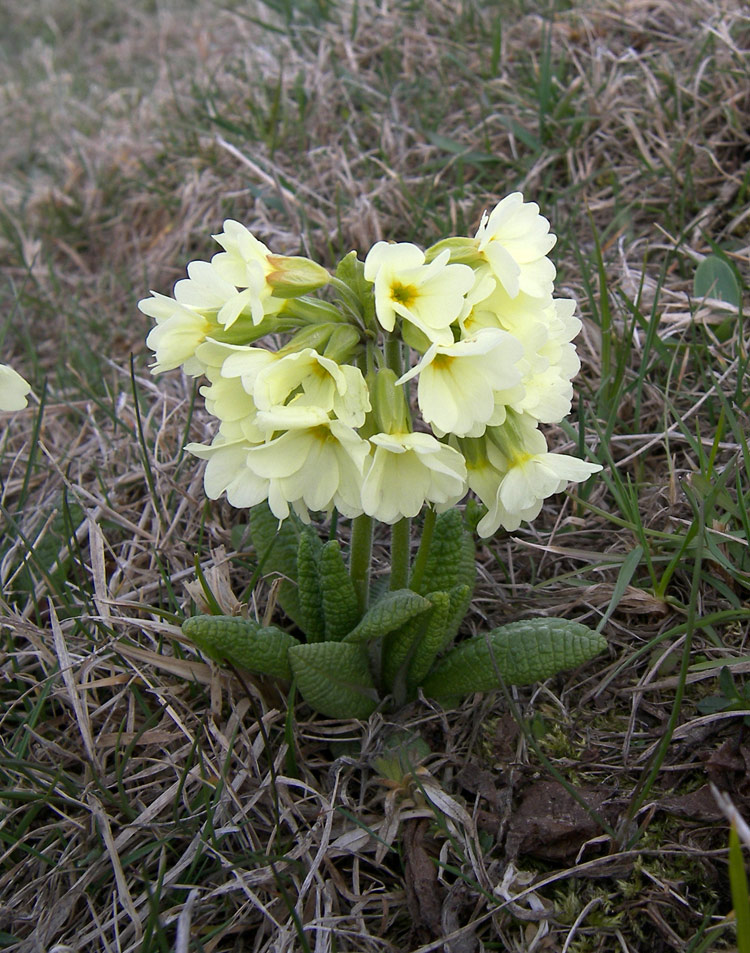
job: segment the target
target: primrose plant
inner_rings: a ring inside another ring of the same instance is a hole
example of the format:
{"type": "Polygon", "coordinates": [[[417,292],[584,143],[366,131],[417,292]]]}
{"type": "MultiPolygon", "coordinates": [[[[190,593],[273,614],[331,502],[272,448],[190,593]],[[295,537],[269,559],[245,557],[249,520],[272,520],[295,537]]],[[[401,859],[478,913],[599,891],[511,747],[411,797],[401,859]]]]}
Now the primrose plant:
{"type": "Polygon", "coordinates": [[[475,582],[474,537],[457,505],[470,490],[483,505],[474,529],[484,538],[537,517],[546,498],[602,469],[599,465],[549,450],[540,425],[560,422],[569,412],[578,360],[572,341],[580,329],[573,301],[553,297],[554,266],[547,255],[556,240],[538,206],[514,192],[483,217],[475,237],[449,237],[424,251],[414,244],[377,242],[361,262],[352,250],[332,273],[307,258],[274,255],[240,223],[229,220],[215,238],[222,249],[209,261],[191,261],[172,298],[154,293],[138,306],[157,322],[148,336],[156,373],[178,368],[209,382],[199,389],[218,425],[211,444],[189,444],[188,451],[206,461],[204,483],[207,496],[247,509],[250,535],[263,571],[281,577],[278,600],[289,621],[288,630],[237,616],[198,615],[184,621],[182,631],[210,658],[294,683],[310,706],[328,717],[367,717],[387,696],[401,703],[422,692],[444,702],[507,684],[529,683],[585,661],[603,649],[603,638],[577,622],[544,618],[517,622],[451,644],[468,609],[475,582]],[[336,538],[323,541],[310,523],[311,511],[353,520],[346,561],[336,538]],[[374,522],[390,525],[390,575],[370,581],[374,522]],[[421,537],[411,565],[411,521],[422,513],[421,537]]]}

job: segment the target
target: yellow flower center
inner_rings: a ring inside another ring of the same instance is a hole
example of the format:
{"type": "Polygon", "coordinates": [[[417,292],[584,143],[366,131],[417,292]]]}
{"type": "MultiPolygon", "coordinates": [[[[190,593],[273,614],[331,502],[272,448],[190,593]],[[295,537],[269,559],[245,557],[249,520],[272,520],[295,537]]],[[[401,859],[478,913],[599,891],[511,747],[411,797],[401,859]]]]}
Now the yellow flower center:
{"type": "Polygon", "coordinates": [[[311,436],[323,443],[327,442],[328,440],[335,439],[332,434],[330,428],[324,425],[320,425],[310,429],[311,436]]]}
{"type": "Polygon", "coordinates": [[[418,292],[416,287],[412,285],[404,285],[400,282],[396,281],[391,285],[390,292],[391,299],[401,304],[406,307],[410,306],[418,296],[418,292]]]}
{"type": "Polygon", "coordinates": [[[438,371],[444,371],[449,369],[452,362],[456,359],[454,356],[438,353],[433,359],[432,364],[432,368],[438,371]]]}

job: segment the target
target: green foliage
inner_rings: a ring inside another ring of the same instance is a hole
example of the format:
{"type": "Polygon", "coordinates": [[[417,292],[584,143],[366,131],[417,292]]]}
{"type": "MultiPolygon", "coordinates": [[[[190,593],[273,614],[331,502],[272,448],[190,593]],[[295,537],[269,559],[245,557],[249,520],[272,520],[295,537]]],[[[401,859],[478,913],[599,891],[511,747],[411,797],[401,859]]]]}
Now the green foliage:
{"type": "Polygon", "coordinates": [[[387,592],[369,609],[357,625],[344,639],[349,643],[362,643],[381,638],[403,625],[411,619],[428,611],[432,605],[431,600],[407,589],[387,592]]]}
{"type": "Polygon", "coordinates": [[[407,674],[407,687],[415,691],[429,672],[438,654],[453,640],[466,613],[471,599],[472,591],[468,585],[457,586],[449,592],[436,592],[428,596],[435,608],[414,649],[407,674]]]}
{"type": "Polygon", "coordinates": [[[309,527],[300,535],[297,556],[297,571],[298,597],[302,627],[310,642],[320,642],[325,640],[325,619],[323,609],[323,597],[320,576],[320,559],[322,544],[317,534],[309,527]]]}
{"type": "Polygon", "coordinates": [[[390,693],[397,705],[415,696],[421,686],[428,693],[443,699],[497,688],[497,672],[510,684],[529,683],[586,661],[604,648],[604,638],[577,623],[546,619],[512,624],[463,642],[439,660],[440,655],[454,639],[471,600],[475,575],[474,544],[459,510],[448,511],[428,523],[411,578],[423,590],[420,578],[446,586],[426,594],[409,589],[381,590],[363,614],[337,540],[322,543],[313,529],[292,521],[289,529],[279,531],[267,507],[252,510],[250,529],[260,565],[284,576],[284,608],[291,606],[296,615],[288,613],[305,635],[305,643],[276,627],[227,616],[200,616],[184,621],[182,629],[206,655],[259,673],[293,680],[302,697],[317,711],[329,717],[367,718],[379,704],[379,691],[390,693]]]}
{"type": "Polygon", "coordinates": [[[387,738],[382,754],[373,760],[373,766],[382,777],[399,784],[412,777],[420,762],[431,754],[431,749],[421,736],[414,731],[396,731],[387,738]]]}
{"type": "Polygon", "coordinates": [[[289,661],[289,649],[300,643],[295,637],[274,626],[265,626],[253,620],[236,617],[201,615],[184,620],[181,630],[208,656],[218,662],[226,661],[254,672],[288,680],[292,677],[289,661]]]}
{"type": "Polygon", "coordinates": [[[455,508],[440,514],[436,519],[427,557],[421,578],[411,585],[413,589],[423,593],[428,589],[435,591],[449,591],[459,585],[468,585],[473,593],[476,576],[475,547],[472,535],[467,529],[460,511],[455,508]]]}
{"type": "Polygon", "coordinates": [[[714,298],[728,303],[738,308],[741,302],[741,288],[733,269],[725,260],[716,255],[708,255],[701,262],[696,269],[693,286],[695,298],[714,298]]]}
{"type": "MultiPolygon", "coordinates": [[[[750,685],[744,685],[738,686],[728,666],[723,666],[720,671],[718,682],[720,694],[708,696],[699,700],[697,704],[698,711],[705,715],[723,711],[738,711],[747,710],[750,705],[750,685]]],[[[746,725],[750,725],[750,716],[745,716],[743,720],[746,725]]]]}
{"type": "Polygon", "coordinates": [[[297,555],[300,535],[303,525],[297,517],[292,514],[280,524],[265,502],[249,510],[249,529],[262,571],[267,574],[275,573],[282,579],[277,598],[278,603],[289,618],[299,626],[303,626],[297,586],[297,555]]]}
{"type": "Polygon", "coordinates": [[[366,718],[374,711],[378,703],[377,693],[368,662],[368,656],[363,646],[337,642],[325,642],[317,644],[295,645],[289,652],[289,658],[298,689],[311,706],[324,715],[334,718],[366,718]]]}
{"type": "Polygon", "coordinates": [[[338,541],[332,539],[322,546],[319,565],[323,612],[325,623],[326,640],[341,641],[355,627],[360,617],[359,605],[354,587],[342,557],[338,541]]]}
{"type": "Polygon", "coordinates": [[[452,650],[437,664],[423,684],[424,693],[438,698],[460,696],[476,691],[488,691],[498,687],[500,677],[508,684],[528,684],[582,664],[606,648],[604,637],[579,623],[558,619],[534,619],[509,624],[466,640],[452,650]]]}

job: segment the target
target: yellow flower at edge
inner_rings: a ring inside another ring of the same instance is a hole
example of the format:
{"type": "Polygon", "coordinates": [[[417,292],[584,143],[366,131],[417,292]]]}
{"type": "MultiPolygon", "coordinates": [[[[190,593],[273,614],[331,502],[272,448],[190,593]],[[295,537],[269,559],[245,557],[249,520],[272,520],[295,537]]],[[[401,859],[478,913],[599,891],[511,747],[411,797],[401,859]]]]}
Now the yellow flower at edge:
{"type": "Polygon", "coordinates": [[[27,407],[27,395],[31,390],[31,386],[21,375],[8,365],[0,364],[0,411],[16,411],[27,407]]]}
{"type": "Polygon", "coordinates": [[[556,270],[554,264],[546,256],[556,242],[556,236],[549,232],[550,222],[539,214],[539,206],[532,202],[525,203],[519,191],[505,197],[489,214],[485,212],[475,236],[478,243],[478,250],[488,263],[492,272],[512,298],[521,291],[535,297],[542,297],[552,293],[556,270]]]}

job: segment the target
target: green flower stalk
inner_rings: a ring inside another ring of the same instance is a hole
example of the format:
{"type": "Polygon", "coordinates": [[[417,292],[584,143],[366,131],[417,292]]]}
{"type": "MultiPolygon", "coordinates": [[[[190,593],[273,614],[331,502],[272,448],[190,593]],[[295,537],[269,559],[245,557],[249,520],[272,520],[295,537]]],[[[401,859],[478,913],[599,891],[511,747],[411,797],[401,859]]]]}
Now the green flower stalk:
{"type": "Polygon", "coordinates": [[[294,678],[305,700],[324,715],[365,717],[388,695],[401,702],[421,689],[447,699],[497,682],[546,677],[552,668],[576,664],[602,648],[601,638],[559,620],[528,623],[518,630],[490,634],[481,647],[447,650],[469,605],[474,583],[474,543],[455,506],[471,491],[487,509],[476,529],[483,538],[536,517],[546,498],[600,470],[599,465],[550,451],[540,425],[559,422],[569,413],[578,363],[573,340],[581,327],[572,301],[553,298],[554,265],[547,256],[555,240],[537,206],[514,192],[483,217],[474,237],[449,237],[425,252],[413,243],[376,243],[361,262],[352,251],[332,273],[308,258],[275,255],[238,222],[229,220],[215,237],[222,249],[209,261],[192,261],[171,298],[155,293],[138,306],[156,322],[148,337],[156,373],[180,367],[208,381],[200,390],[217,425],[210,444],[190,443],[186,449],[205,461],[204,485],[207,496],[248,510],[257,554],[272,553],[264,569],[284,574],[280,602],[294,628],[289,630],[209,617],[187,620],[183,631],[208,655],[275,678],[294,678]],[[323,545],[309,526],[313,513],[336,514],[353,521],[348,566],[335,539],[323,545]],[[391,574],[384,586],[370,583],[373,528],[377,521],[391,526],[391,574]],[[412,529],[423,513],[423,536],[411,565],[412,529]],[[533,664],[535,650],[547,661],[533,664]]]}

